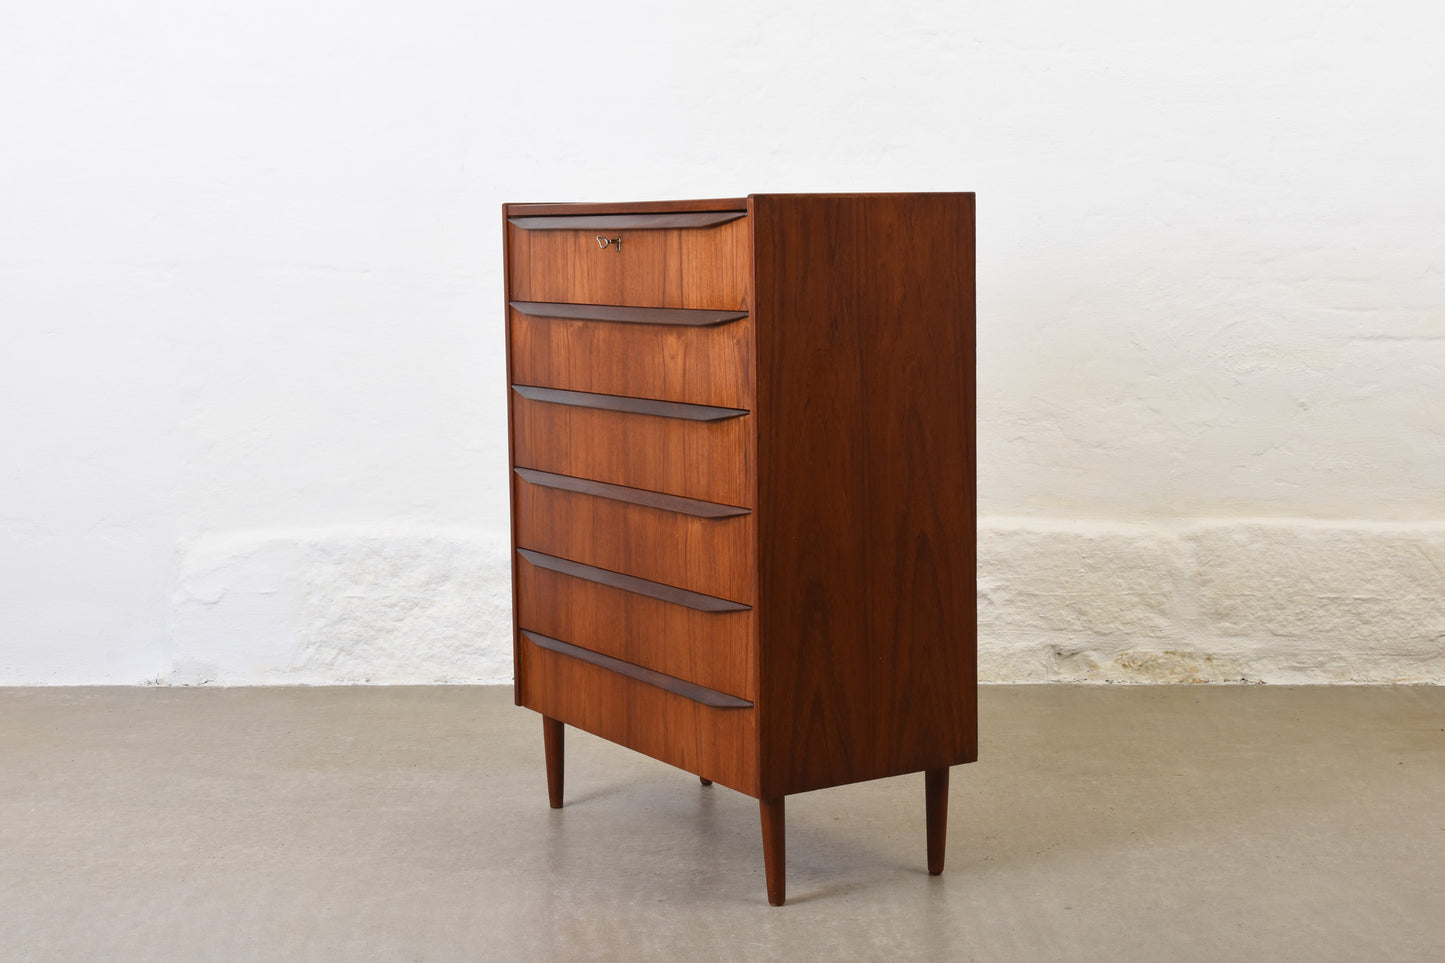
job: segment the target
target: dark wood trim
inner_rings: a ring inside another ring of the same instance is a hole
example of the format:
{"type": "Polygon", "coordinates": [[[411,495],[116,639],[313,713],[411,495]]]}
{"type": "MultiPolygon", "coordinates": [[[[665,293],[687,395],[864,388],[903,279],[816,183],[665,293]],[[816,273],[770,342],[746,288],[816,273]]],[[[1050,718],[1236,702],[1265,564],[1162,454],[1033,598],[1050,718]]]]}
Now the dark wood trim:
{"type": "Polygon", "coordinates": [[[651,399],[513,384],[513,390],[528,400],[579,407],[609,410],[645,415],[703,422],[714,422],[727,420],[749,414],[748,410],[662,401],[651,399]]]}
{"type": "Polygon", "coordinates": [[[725,518],[751,514],[750,509],[720,504],[706,501],[533,469],[517,467],[514,472],[528,483],[543,487],[575,492],[701,518],[725,518]]]}
{"type": "Polygon", "coordinates": [[[519,548],[516,553],[535,566],[636,594],[706,612],[716,613],[750,611],[752,606],[640,578],[530,550],[519,548]]]}
{"type": "Polygon", "coordinates": [[[525,316],[574,320],[587,320],[673,326],[708,327],[720,325],[747,318],[748,311],[696,309],[652,308],[612,305],[548,302],[511,301],[509,306],[525,316]]]}
{"type": "Polygon", "coordinates": [[[746,211],[747,198],[724,198],[717,199],[600,203],[596,202],[574,202],[512,203],[504,204],[504,216],[590,215],[708,211],[746,211]]]}
{"type": "Polygon", "coordinates": [[[615,673],[711,707],[723,709],[752,708],[754,703],[721,692],[627,662],[529,630],[522,630],[522,635],[534,644],[549,651],[592,664],[615,673]]]}
{"type": "Polygon", "coordinates": [[[508,217],[509,223],[523,230],[650,230],[715,227],[747,216],[744,210],[729,211],[584,215],[508,217]]]}

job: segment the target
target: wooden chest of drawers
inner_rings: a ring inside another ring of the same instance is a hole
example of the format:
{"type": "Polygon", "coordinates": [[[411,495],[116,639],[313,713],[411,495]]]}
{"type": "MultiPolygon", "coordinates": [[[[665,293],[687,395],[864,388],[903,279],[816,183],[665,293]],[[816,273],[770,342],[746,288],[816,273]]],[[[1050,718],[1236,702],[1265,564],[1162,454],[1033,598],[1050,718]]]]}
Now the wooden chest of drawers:
{"type": "Polygon", "coordinates": [[[948,767],[976,759],[974,304],[974,195],[889,195],[754,195],[745,199],[617,204],[512,204],[504,205],[517,703],[542,713],[551,805],[562,805],[563,725],[573,725],[759,799],[769,900],[784,902],[784,796],[874,778],[924,771],[930,873],[943,866],[948,767]]]}

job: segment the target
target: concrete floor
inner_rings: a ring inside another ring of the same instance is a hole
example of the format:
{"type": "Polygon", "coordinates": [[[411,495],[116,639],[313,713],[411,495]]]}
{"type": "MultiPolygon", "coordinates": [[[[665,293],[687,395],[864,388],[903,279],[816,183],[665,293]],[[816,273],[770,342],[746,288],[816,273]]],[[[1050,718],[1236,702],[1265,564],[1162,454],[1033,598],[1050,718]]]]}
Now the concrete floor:
{"type": "Polygon", "coordinates": [[[1445,688],[1105,687],[989,687],[983,692],[981,762],[954,770],[948,872],[936,879],[925,875],[922,775],[788,797],[788,906],[766,905],[756,802],[569,729],[567,809],[547,808],[539,716],[512,706],[510,688],[0,689],[0,958],[11,960],[549,960],[597,959],[1298,960],[1442,960],[1445,949],[1445,688]]]}

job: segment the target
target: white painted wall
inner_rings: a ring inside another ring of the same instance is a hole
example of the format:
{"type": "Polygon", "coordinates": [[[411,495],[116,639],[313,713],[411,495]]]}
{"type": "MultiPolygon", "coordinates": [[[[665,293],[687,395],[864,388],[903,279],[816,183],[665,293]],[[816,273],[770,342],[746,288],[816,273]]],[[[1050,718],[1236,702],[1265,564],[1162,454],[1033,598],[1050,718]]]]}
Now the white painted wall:
{"type": "Polygon", "coordinates": [[[968,189],[979,192],[982,670],[991,679],[1442,680],[1445,676],[1445,176],[1445,7],[1429,2],[1002,3],[460,3],[107,3],[58,0],[0,10],[0,683],[508,680],[505,466],[499,214],[502,201],[717,196],[763,191],[968,189]]]}

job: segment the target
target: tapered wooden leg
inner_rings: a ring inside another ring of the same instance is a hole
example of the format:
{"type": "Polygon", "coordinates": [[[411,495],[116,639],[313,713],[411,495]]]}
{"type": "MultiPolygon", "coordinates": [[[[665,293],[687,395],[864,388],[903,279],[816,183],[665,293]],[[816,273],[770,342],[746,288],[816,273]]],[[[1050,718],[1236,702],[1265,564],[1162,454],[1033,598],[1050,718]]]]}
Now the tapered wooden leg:
{"type": "Polygon", "coordinates": [[[925,770],[927,853],[928,871],[930,875],[939,875],[943,872],[945,857],[949,777],[949,768],[925,770]]]}
{"type": "Polygon", "coordinates": [[[564,725],[558,720],[543,716],[544,748],[549,800],[551,808],[560,809],[563,805],[564,739],[564,725]]]}
{"type": "Polygon", "coordinates": [[[712,780],[706,779],[708,778],[699,777],[701,785],[705,787],[713,785],[712,780]]]}
{"type": "Polygon", "coordinates": [[[774,906],[782,906],[785,901],[785,830],[784,797],[780,796],[772,799],[760,799],[760,807],[766,880],[769,903],[774,906]]]}

